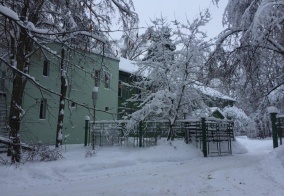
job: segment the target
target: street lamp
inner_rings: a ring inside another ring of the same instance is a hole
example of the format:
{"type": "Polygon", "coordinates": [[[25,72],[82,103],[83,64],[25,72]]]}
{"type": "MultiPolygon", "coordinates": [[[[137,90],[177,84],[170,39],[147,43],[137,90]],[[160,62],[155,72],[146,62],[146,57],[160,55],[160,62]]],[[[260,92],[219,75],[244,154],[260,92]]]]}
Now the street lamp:
{"type": "Polygon", "coordinates": [[[96,149],[95,148],[95,114],[96,108],[95,110],[96,106],[96,103],[98,95],[98,90],[99,88],[95,86],[92,91],[93,106],[94,108],[93,120],[92,133],[92,150],[96,149]]]}

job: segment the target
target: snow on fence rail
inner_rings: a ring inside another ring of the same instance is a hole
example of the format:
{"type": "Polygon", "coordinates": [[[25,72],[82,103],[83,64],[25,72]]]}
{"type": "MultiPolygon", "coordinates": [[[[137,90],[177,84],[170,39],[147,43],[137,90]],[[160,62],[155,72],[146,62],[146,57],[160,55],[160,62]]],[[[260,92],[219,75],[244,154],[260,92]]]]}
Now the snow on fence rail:
{"type": "MultiPolygon", "coordinates": [[[[233,127],[233,121],[217,119],[217,118],[208,117],[206,118],[189,119],[181,120],[177,120],[173,127],[176,137],[184,139],[186,143],[192,143],[202,150],[205,156],[209,155],[219,155],[230,154],[232,153],[231,142],[234,138],[233,127]]],[[[156,145],[159,138],[167,137],[168,132],[170,125],[169,121],[141,121],[136,129],[130,131],[126,129],[127,121],[118,120],[116,121],[96,121],[94,127],[92,121],[88,122],[90,123],[88,134],[88,144],[90,144],[91,133],[93,128],[95,132],[95,137],[94,141],[95,145],[105,146],[112,145],[124,145],[138,147],[144,147],[156,145]]]]}

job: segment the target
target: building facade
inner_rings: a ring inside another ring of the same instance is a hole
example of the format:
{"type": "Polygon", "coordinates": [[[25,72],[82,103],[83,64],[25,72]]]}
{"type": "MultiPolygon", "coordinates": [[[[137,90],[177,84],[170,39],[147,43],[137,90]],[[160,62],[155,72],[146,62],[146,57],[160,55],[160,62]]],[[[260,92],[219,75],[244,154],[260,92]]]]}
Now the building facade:
{"type": "MultiPolygon", "coordinates": [[[[45,51],[38,51],[31,57],[30,67],[27,74],[34,77],[34,81],[48,90],[41,89],[31,82],[27,82],[23,99],[23,116],[21,122],[20,138],[23,142],[32,143],[40,141],[50,144],[54,144],[56,137],[57,120],[59,112],[64,113],[63,129],[62,132],[63,140],[67,143],[84,143],[84,135],[85,117],[89,116],[92,121],[94,113],[93,107],[92,92],[94,86],[99,87],[98,98],[95,106],[96,110],[95,115],[97,120],[113,120],[117,118],[117,110],[118,102],[117,95],[119,59],[104,56],[87,51],[73,50],[66,51],[66,73],[68,81],[66,98],[64,111],[59,111],[59,98],[61,83],[61,72],[59,56],[53,54],[55,53],[60,54],[61,46],[56,44],[51,47],[54,51],[52,53],[45,51]]],[[[2,75],[5,75],[5,88],[4,92],[7,98],[7,103],[11,103],[9,99],[12,86],[11,78],[13,77],[11,70],[2,64],[1,69],[2,75]]]]}

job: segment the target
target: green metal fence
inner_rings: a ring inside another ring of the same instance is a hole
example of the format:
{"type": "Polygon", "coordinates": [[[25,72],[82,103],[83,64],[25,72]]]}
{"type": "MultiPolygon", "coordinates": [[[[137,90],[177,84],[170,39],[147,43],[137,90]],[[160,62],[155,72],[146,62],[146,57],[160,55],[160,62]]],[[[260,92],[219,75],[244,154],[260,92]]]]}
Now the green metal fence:
{"type": "MultiPolygon", "coordinates": [[[[89,146],[91,143],[91,134],[94,129],[94,144],[101,146],[124,145],[124,146],[145,147],[157,145],[158,139],[167,137],[168,132],[170,125],[169,121],[141,121],[135,130],[126,130],[127,121],[123,121],[96,121],[94,126],[93,122],[89,122],[89,127],[87,133],[87,142],[89,146]]],[[[205,118],[191,119],[181,120],[177,120],[173,127],[176,138],[183,138],[186,143],[192,143],[202,150],[205,157],[208,155],[217,155],[232,154],[232,147],[231,142],[234,138],[233,129],[233,122],[228,120],[222,120],[214,118],[210,118],[205,118]]]]}
{"type": "Polygon", "coordinates": [[[226,120],[222,120],[214,118],[207,117],[207,118],[189,120],[184,122],[185,134],[185,143],[192,143],[196,145],[196,147],[202,150],[205,157],[208,155],[218,155],[220,156],[226,154],[232,154],[232,140],[234,140],[233,125],[234,127],[233,121],[226,120]]]}

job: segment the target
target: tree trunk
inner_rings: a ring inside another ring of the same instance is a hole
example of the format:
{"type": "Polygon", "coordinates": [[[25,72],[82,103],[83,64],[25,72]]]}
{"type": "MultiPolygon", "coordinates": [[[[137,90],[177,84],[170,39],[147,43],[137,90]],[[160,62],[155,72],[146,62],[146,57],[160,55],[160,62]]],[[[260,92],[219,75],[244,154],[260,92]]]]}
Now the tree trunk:
{"type": "Polygon", "coordinates": [[[171,124],[170,123],[169,130],[167,140],[167,141],[172,140],[174,140],[174,136],[175,134],[173,129],[173,125],[171,124]]]}
{"type": "Polygon", "coordinates": [[[65,100],[66,95],[67,91],[67,86],[68,86],[66,69],[65,62],[65,50],[64,45],[61,50],[61,86],[60,95],[61,93],[59,104],[59,109],[57,125],[56,140],[56,147],[59,147],[62,143],[62,133],[64,116],[65,100]]]}
{"type": "MultiPolygon", "coordinates": [[[[13,85],[12,89],[10,106],[9,119],[10,134],[10,138],[13,142],[13,144],[9,146],[8,155],[12,155],[12,162],[20,162],[21,157],[20,138],[20,134],[19,136],[21,121],[22,105],[22,101],[24,94],[26,83],[26,79],[22,74],[15,71],[13,79],[13,85]]],[[[14,37],[12,43],[11,49],[12,47],[11,55],[12,53],[11,61],[12,65],[17,67],[18,71],[25,72],[25,70],[28,70],[29,64],[29,60],[26,56],[31,50],[31,45],[30,40],[25,31],[26,30],[21,27],[19,40],[22,40],[16,47],[14,37]]]]}
{"type": "Polygon", "coordinates": [[[13,81],[13,86],[11,98],[10,109],[9,117],[10,135],[10,139],[12,140],[13,144],[9,146],[8,155],[12,155],[12,162],[20,162],[21,151],[20,150],[20,139],[19,135],[21,119],[20,118],[20,113],[21,113],[20,109],[22,105],[22,100],[24,89],[24,82],[23,84],[21,75],[17,74],[16,74],[13,81]]]}

